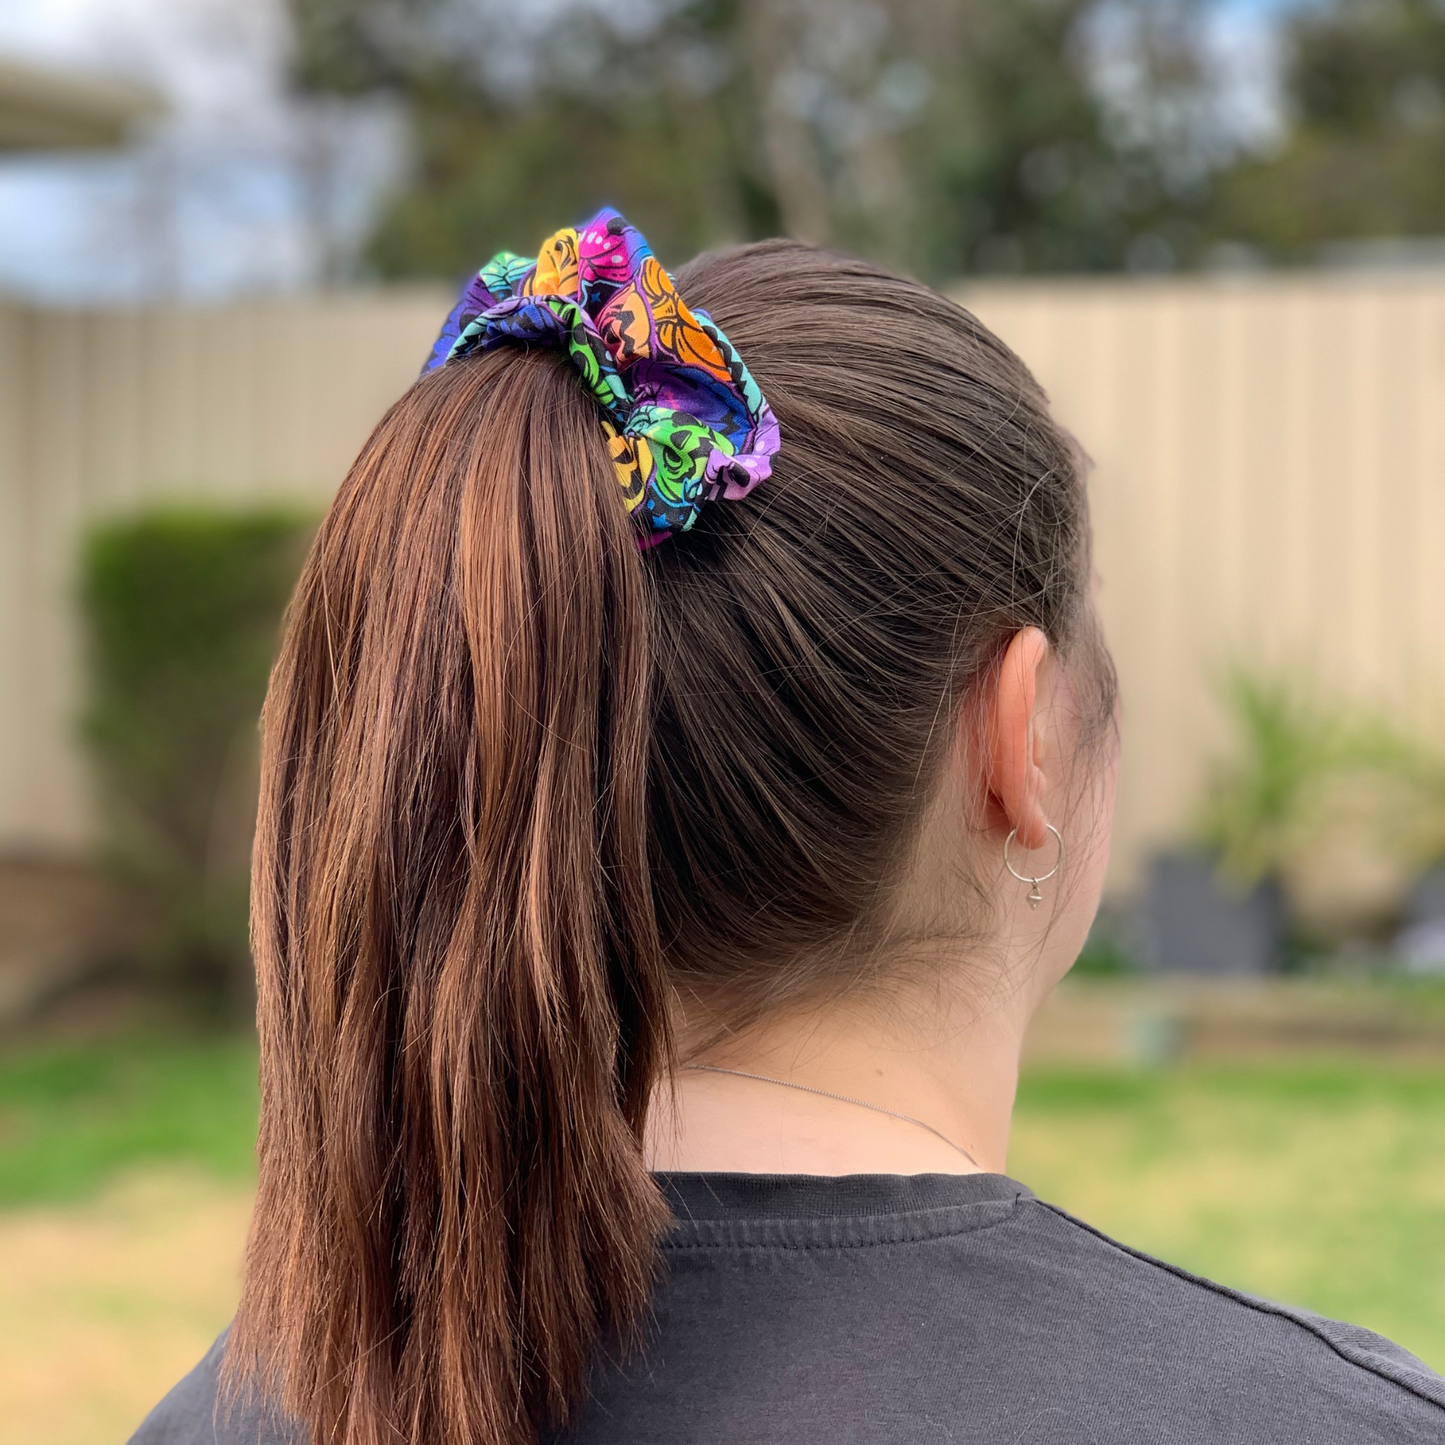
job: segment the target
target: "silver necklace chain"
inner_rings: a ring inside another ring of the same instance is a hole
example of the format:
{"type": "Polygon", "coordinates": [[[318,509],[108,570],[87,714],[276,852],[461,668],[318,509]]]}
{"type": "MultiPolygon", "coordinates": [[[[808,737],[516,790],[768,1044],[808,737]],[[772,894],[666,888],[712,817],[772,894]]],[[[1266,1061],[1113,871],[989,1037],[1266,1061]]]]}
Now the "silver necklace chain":
{"type": "Polygon", "coordinates": [[[696,1063],[681,1065],[686,1070],[708,1072],[749,1079],[785,1087],[853,1105],[916,1125],[934,1135],[966,1158],[976,1168],[982,1168],[968,1151],[932,1126],[915,1117],[855,1098],[811,1086],[735,1069],[696,1063]]]}

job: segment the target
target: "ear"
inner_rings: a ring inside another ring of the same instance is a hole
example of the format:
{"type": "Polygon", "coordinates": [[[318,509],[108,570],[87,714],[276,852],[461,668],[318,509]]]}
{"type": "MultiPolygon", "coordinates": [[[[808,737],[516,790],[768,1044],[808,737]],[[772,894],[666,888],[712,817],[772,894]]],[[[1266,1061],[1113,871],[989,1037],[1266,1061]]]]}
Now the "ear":
{"type": "Polygon", "coordinates": [[[1042,803],[1046,776],[1041,765],[1038,710],[1043,684],[1040,677],[1050,653],[1050,645],[1042,630],[1027,626],[1011,638],[1000,665],[987,728],[984,757],[990,814],[1006,829],[1016,830],[1018,844],[1027,851],[1042,846],[1046,839],[1048,819],[1042,803]]]}

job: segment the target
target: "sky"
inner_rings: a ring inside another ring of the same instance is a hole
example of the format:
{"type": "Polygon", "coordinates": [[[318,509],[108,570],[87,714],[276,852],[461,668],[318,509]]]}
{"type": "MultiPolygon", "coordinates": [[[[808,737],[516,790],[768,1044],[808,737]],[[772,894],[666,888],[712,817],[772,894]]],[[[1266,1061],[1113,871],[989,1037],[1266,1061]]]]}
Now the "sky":
{"type": "Polygon", "coordinates": [[[281,0],[0,0],[0,52],[37,61],[142,80],[166,97],[168,114],[125,152],[114,155],[35,156],[0,159],[0,289],[54,303],[139,300],[160,295],[217,299],[241,293],[291,290],[314,283],[328,256],[353,250],[380,192],[396,173],[403,156],[398,118],[384,107],[298,102],[283,87],[288,37],[281,0]]]}
{"type": "MultiPolygon", "coordinates": [[[[0,53],[144,80],[166,97],[169,113],[124,154],[0,158],[0,291],[57,304],[126,303],[161,297],[209,300],[243,294],[290,291],[342,278],[381,196],[404,168],[406,151],[401,117],[384,105],[301,102],[283,84],[288,42],[283,0],[0,0],[0,53]]],[[[1226,112],[1245,143],[1259,143],[1277,124],[1273,16],[1295,0],[1226,0],[1216,20],[1214,45],[1226,112]]]]}

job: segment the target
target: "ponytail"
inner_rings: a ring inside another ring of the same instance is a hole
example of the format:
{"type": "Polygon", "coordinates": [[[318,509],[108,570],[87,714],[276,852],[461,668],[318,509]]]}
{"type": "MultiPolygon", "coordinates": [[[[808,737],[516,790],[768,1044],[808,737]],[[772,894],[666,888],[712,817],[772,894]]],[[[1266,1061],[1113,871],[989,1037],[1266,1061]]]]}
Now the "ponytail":
{"type": "Polygon", "coordinates": [[[647,775],[652,678],[649,585],[595,411],[563,356],[510,348],[476,356],[428,374],[387,414],[351,471],[316,541],[295,597],[264,712],[263,788],[253,868],[253,917],[262,1055],[260,1182],[242,1303],[226,1354],[231,1390],[255,1385],[327,1445],[524,1445],[574,1406],[595,1348],[625,1344],[645,1309],[664,1209],[639,1145],[648,1097],[669,1055],[666,992],[648,874],[647,775]]]}

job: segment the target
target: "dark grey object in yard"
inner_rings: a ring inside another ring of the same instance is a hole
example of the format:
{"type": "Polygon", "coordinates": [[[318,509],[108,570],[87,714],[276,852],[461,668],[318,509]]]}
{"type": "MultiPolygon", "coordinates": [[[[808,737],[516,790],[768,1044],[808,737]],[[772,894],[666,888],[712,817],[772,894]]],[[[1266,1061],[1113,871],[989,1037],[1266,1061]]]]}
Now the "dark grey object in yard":
{"type": "Polygon", "coordinates": [[[1406,926],[1394,939],[1394,951],[1407,973],[1427,975],[1445,975],[1445,917],[1406,926]]]}
{"type": "Polygon", "coordinates": [[[1170,854],[1157,855],[1150,868],[1141,919],[1145,958],[1160,971],[1222,976],[1250,976],[1277,972],[1281,964],[1284,929],[1283,902],[1277,885],[1268,880],[1241,894],[1219,878],[1213,858],[1203,854],[1170,854]]]}
{"type": "Polygon", "coordinates": [[[1403,919],[1408,926],[1429,923],[1445,923],[1445,865],[1437,865],[1423,874],[1413,886],[1406,900],[1403,919]]]}
{"type": "Polygon", "coordinates": [[[1412,889],[1406,901],[1404,912],[1405,925],[1394,940],[1394,950],[1408,972],[1435,975],[1445,974],[1445,867],[1437,866],[1423,875],[1412,889]]]}

